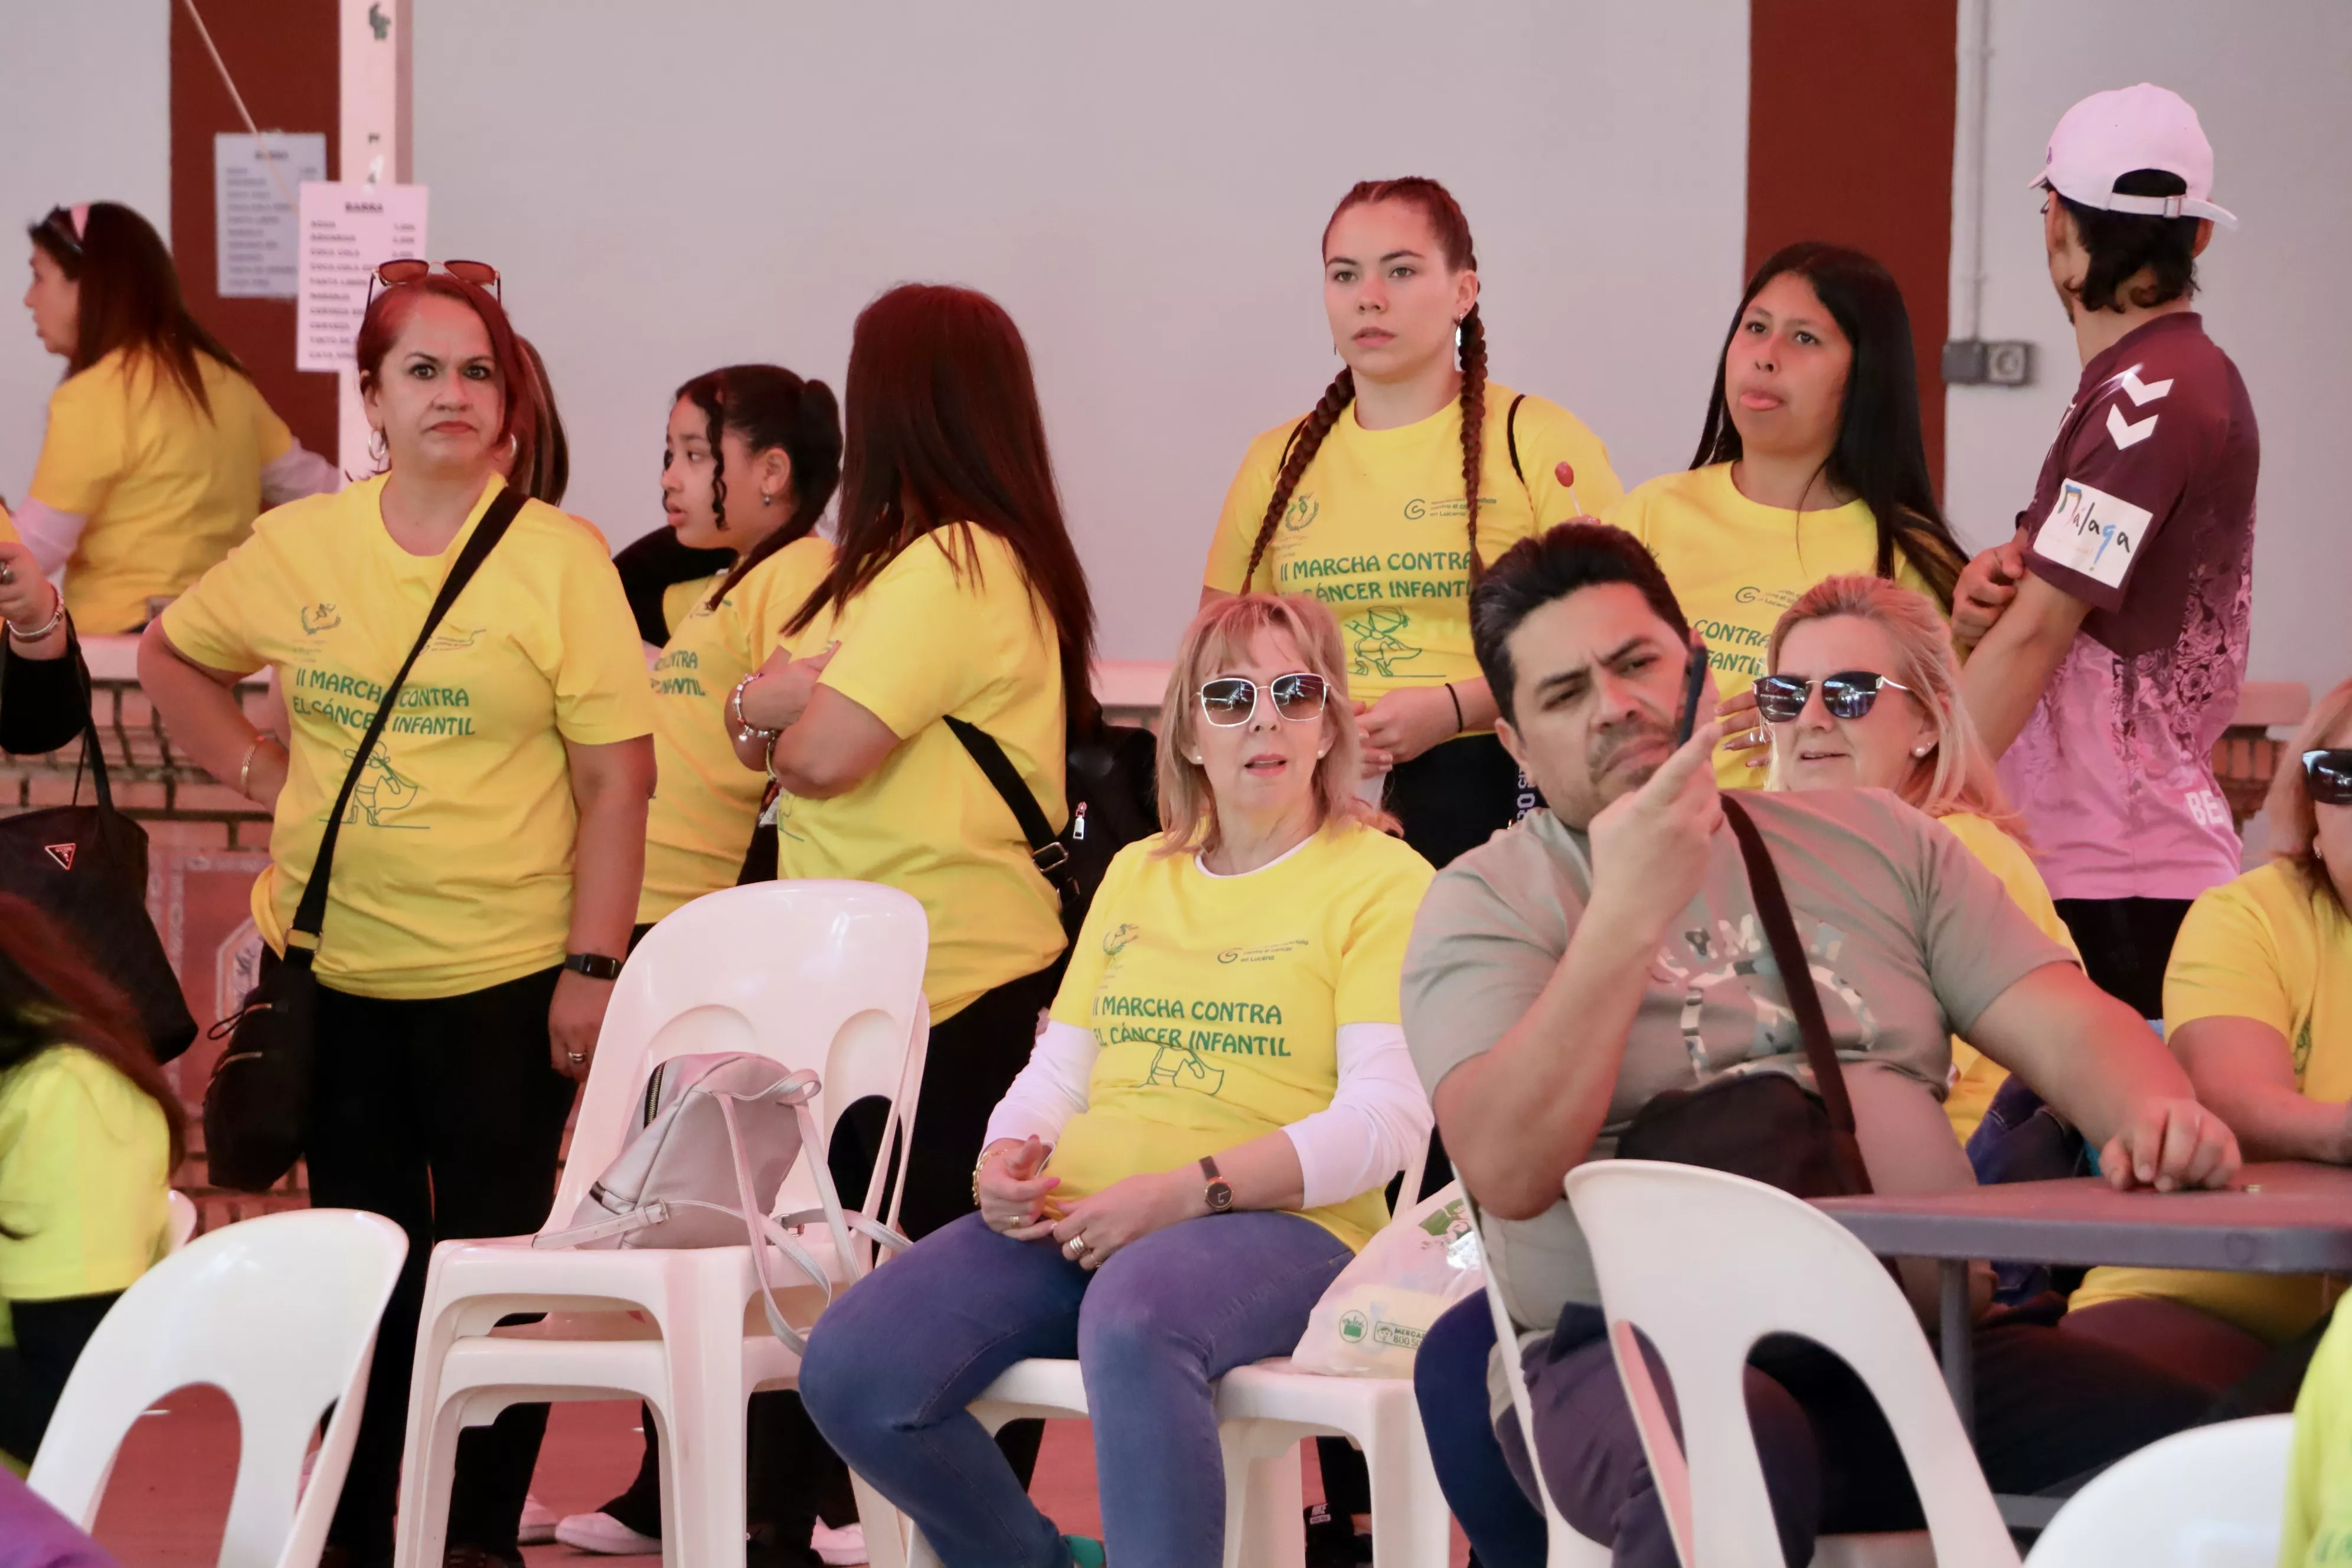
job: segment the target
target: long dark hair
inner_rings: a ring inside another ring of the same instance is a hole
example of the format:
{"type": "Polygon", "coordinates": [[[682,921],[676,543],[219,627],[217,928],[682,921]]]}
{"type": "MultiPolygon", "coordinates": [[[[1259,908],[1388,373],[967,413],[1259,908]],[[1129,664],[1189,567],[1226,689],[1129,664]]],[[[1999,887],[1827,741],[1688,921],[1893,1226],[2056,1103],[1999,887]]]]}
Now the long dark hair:
{"type": "Polygon", "coordinates": [[[171,1165],[176,1168],[184,1152],[185,1112],[147,1046],[137,1015],[121,993],[98,974],[60,924],[37,906],[16,895],[0,894],[0,1074],[15,1068],[52,1046],[76,1045],[98,1057],[158,1103],[167,1126],[171,1165]]]}
{"type": "Polygon", "coordinates": [[[843,441],[837,401],[828,385],[772,364],[753,363],[723,367],[695,377],[678,388],[672,401],[691,400],[705,415],[713,463],[712,486],[715,526],[726,530],[726,487],[721,434],[733,429],[752,454],[782,447],[791,463],[793,510],[783,523],[737,559],[707,602],[713,608],[760,563],[813,531],[837,487],[841,470],[843,441]]]}
{"type": "Polygon", "coordinates": [[[1691,468],[1739,460],[1745,448],[1727,405],[1725,362],[1748,305],[1769,282],[1786,273],[1804,278],[1852,344],[1852,361],[1842,407],[1838,437],[1824,467],[1829,481],[1864,500],[1876,521],[1876,576],[1893,578],[1897,547],[1928,583],[1948,613],[1967,555],[1941,512],[1926,459],[1911,326],[1899,288],[1882,264],[1858,250],[1810,240],[1788,246],[1766,259],[1747,284],[1717,360],[1706,422],[1691,468]]]}
{"type": "Polygon", "coordinates": [[[889,289],[866,307],[856,320],[847,370],[843,491],[835,563],[786,629],[803,631],[823,610],[845,608],[906,546],[947,523],[969,523],[1003,538],[1052,621],[1059,643],[1066,708],[1072,728],[1090,728],[1098,711],[1089,682],[1095,621],[1085,574],[1065,524],[1025,342],[1010,317],[992,299],[950,286],[910,284],[889,289]]]}
{"type": "Polygon", "coordinates": [[[560,507],[568,486],[569,468],[568,440],[552,392],[551,383],[543,358],[531,341],[517,333],[516,340],[529,374],[529,386],[518,389],[516,395],[527,397],[532,405],[536,437],[527,448],[518,436],[511,480],[527,498],[560,507]]]}
{"type": "MultiPolygon", "coordinates": [[[[1477,545],[1486,381],[1486,349],[1480,310],[1475,303],[1459,323],[1461,440],[1471,582],[1475,583],[1484,570],[1477,545]]],[[[1322,243],[1328,247],[1330,229],[1343,214],[1358,205],[1393,200],[1412,204],[1426,216],[1449,268],[1476,269],[1474,242],[1465,214],[1446,188],[1435,180],[1416,176],[1359,183],[1345,195],[1327,222],[1322,243]]],[[[1246,592],[1297,486],[1330,429],[1356,395],[1351,369],[1342,368],[1292,437],[1252,551],[1242,585],[1246,592]]]]}
{"type": "Polygon", "coordinates": [[[89,203],[78,234],[73,211],[60,206],[26,230],[30,238],[79,288],[79,318],[75,346],[68,363],[68,374],[80,374],[117,349],[151,358],[210,419],[212,413],[197,356],[200,353],[243,375],[242,363],[189,312],[169,250],[152,226],[134,210],[113,202],[89,203]]]}

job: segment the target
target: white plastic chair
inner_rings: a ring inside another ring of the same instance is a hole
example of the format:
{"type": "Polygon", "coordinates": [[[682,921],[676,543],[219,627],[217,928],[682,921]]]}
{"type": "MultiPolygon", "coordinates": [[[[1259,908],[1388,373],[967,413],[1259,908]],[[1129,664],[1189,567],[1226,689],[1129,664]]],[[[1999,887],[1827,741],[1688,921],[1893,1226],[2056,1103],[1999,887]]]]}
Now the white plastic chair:
{"type": "MultiPolygon", "coordinates": [[[[1505,1379],[1524,1447],[1536,1474],[1541,1509],[1547,1524],[1547,1568],[1609,1568],[1611,1549],[1580,1534],[1564,1520],[1550,1494],[1537,1451],[1531,1400],[1517,1350],[1519,1332],[1508,1313],[1496,1277],[1490,1267],[1486,1273],[1485,1291],[1496,1337],[1505,1359],[1505,1379]]],[[[1482,1226],[1481,1241],[1483,1257],[1487,1238],[1482,1226]]]]}
{"type": "MultiPolygon", "coordinates": [[[[1924,1508],[1935,1562],[1993,1568],[2019,1560],[1912,1310],[1879,1260],[1832,1219],[1801,1200],[1762,1183],[1685,1164],[1603,1159],[1570,1170],[1564,1184],[1593,1258],[1613,1352],[1681,1560],[1717,1568],[1780,1562],[1772,1513],[1747,1414],[1741,1373],[1756,1342],[1775,1332],[1804,1336],[1843,1358],[1871,1390],[1897,1440],[1924,1508]],[[1654,1343],[1667,1369],[1681,1414],[1684,1446],[1678,1444],[1633,1333],[1636,1328],[1654,1343]]],[[[1915,1534],[1847,1539],[1822,1560],[1916,1561],[1923,1544],[1915,1534]]]]}
{"type": "Polygon", "coordinates": [[[2028,1568],[2269,1568],[2279,1555],[2294,1417],[2283,1415],[2223,1423],[2180,1432],[2128,1456],[2095,1478],[2063,1506],[2026,1558],[2028,1568]]]}
{"type": "MultiPolygon", "coordinates": [[[[1235,1369],[1218,1382],[1217,1410],[1226,1485],[1225,1568],[1304,1568],[1302,1465],[1297,1447],[1304,1436],[1348,1436],[1365,1451],[1371,1482],[1375,1568],[1409,1568],[1447,1561],[1451,1520],[1431,1461],[1409,1380],[1329,1377],[1294,1372],[1286,1356],[1235,1369]]],[[[969,1408],[991,1433],[1016,1419],[1087,1418],[1089,1413],[1079,1363],[1074,1360],[1030,1359],[1008,1368],[969,1408]]],[[[907,1518],[853,1473],[871,1568],[937,1568],[938,1558],[907,1518]]],[[[1405,1173],[1401,1192],[1418,1193],[1427,1156],[1426,1145],[1405,1173]]]]}
{"type": "MultiPolygon", "coordinates": [[[[745,1561],[744,1410],[751,1393],[795,1384],[799,1360],[772,1335],[753,1302],[760,1289],[749,1246],[687,1250],[534,1250],[528,1237],[436,1247],[426,1286],[410,1403],[395,1562],[411,1568],[441,1563],[457,1436],[516,1403],[636,1397],[659,1418],[665,1498],[664,1558],[672,1568],[733,1568],[745,1561]],[[537,1311],[558,1314],[542,1324],[492,1332],[501,1315],[537,1311]]],[[[870,1213],[889,1169],[892,1148],[909,1145],[929,1028],[921,986],[929,930],[920,904],[903,891],[868,883],[809,880],[746,885],[698,898],[656,926],[631,957],[615,986],[547,1230],[563,1229],[639,1116],[643,1087],[653,1066],[677,1056],[737,1050],[820,1073],[824,1088],[813,1107],[822,1137],[843,1109],[871,1095],[892,1104],[863,1205],[870,1213]]],[[[813,1167],[826,1158],[823,1148],[806,1150],[783,1185],[776,1213],[818,1206],[813,1167]]],[[[838,1287],[865,1272],[868,1247],[844,1259],[814,1230],[804,1239],[838,1287]]],[[[802,1320],[824,1304],[812,1287],[777,1292],[802,1320]]]]}
{"type": "Polygon", "coordinates": [[[194,1236],[200,1218],[197,1205],[184,1194],[173,1188],[167,1193],[168,1215],[165,1257],[184,1248],[194,1236]]]}
{"type": "Polygon", "coordinates": [[[406,1253],[405,1235],[383,1216],[350,1210],[319,1209],[268,1215],[211,1232],[156,1264],[125,1291],[100,1324],[73,1369],[27,1479],[30,1487],[86,1531],[93,1524],[119,1447],[132,1424],[162,1397],[191,1384],[213,1384],[229,1395],[238,1417],[238,1468],[218,1561],[220,1568],[310,1568],[318,1562],[355,1440],[377,1325],[406,1253]],[[300,1483],[306,1450],[330,1405],[333,1407],[309,1488],[300,1483]]]}

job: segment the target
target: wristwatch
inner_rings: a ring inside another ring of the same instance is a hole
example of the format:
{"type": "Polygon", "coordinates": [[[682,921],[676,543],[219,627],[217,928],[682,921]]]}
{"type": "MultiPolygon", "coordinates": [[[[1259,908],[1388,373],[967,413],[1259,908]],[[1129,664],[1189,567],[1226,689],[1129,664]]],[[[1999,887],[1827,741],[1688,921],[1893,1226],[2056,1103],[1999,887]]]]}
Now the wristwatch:
{"type": "Polygon", "coordinates": [[[623,961],[599,953],[574,952],[567,954],[562,966],[565,970],[603,981],[614,981],[619,977],[623,969],[623,961]]]}
{"type": "Polygon", "coordinates": [[[1231,1212],[1234,1202],[1234,1194],[1231,1184],[1222,1178],[1213,1157],[1203,1156],[1199,1163],[1207,1181],[1203,1193],[1204,1201],[1211,1215],[1220,1215],[1231,1212]]]}

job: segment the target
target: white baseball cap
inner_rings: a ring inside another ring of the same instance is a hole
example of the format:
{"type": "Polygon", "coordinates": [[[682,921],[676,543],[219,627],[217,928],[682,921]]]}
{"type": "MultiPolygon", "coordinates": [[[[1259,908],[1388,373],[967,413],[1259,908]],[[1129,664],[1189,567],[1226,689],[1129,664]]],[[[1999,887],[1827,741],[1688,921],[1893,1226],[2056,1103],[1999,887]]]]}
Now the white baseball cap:
{"type": "Polygon", "coordinates": [[[2234,215],[2210,201],[2214,155],[2193,108],[2173,91],[2144,82],[2132,87],[2093,94],[2074,105],[2060,121],[2048,143],[2043,172],[2033,181],[2084,206],[2137,215],[2210,219],[2231,229],[2238,226],[2234,215]],[[2179,175],[2187,186],[2184,195],[2165,196],[2117,194],[2113,187],[2119,177],[2137,170],[2157,170],[2179,175]]]}

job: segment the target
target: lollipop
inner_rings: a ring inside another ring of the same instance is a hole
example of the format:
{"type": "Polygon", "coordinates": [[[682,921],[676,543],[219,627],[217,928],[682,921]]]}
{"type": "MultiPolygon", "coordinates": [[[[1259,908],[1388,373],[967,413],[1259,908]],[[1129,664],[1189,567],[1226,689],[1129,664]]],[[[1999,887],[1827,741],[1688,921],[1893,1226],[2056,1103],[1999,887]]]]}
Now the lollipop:
{"type": "Polygon", "coordinates": [[[1558,481],[1569,493],[1571,504],[1577,515],[1585,515],[1574,490],[1575,471],[1571,463],[1562,460],[1556,465],[1555,475],[1558,481]]]}

